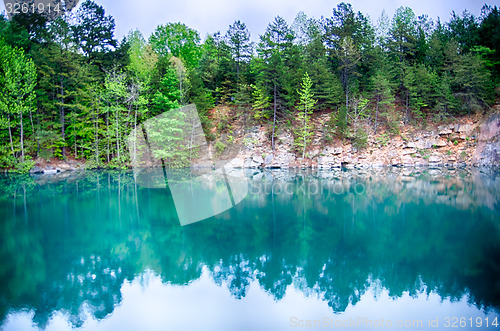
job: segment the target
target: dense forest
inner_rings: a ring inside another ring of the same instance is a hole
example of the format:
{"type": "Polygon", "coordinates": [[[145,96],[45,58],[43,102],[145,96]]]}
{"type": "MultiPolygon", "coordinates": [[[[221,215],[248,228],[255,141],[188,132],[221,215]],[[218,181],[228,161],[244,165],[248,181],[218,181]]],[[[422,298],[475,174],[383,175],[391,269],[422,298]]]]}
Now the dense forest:
{"type": "Polygon", "coordinates": [[[231,129],[227,119],[212,109],[221,104],[235,108],[239,115],[266,126],[273,149],[277,131],[287,127],[294,133],[298,152],[304,150],[313,130],[325,130],[329,135],[351,140],[361,148],[368,134],[376,134],[381,128],[396,136],[402,125],[421,123],[485,111],[495,100],[495,89],[500,80],[500,13],[497,7],[484,6],[478,18],[467,12],[460,14],[452,12],[449,22],[434,21],[425,15],[417,17],[410,7],[399,7],[391,19],[384,11],[375,23],[346,3],[339,4],[328,18],[313,19],[300,12],[292,23],[278,16],[268,25],[264,34],[255,39],[242,21],[237,20],[225,31],[207,35],[203,41],[198,32],[182,23],[168,23],[158,26],[148,40],[138,31],[132,31],[120,42],[114,36],[115,21],[99,4],[87,0],[76,10],[52,20],[38,14],[17,14],[9,21],[5,15],[0,17],[0,167],[21,171],[28,171],[38,158],[83,159],[88,167],[122,167],[130,162],[126,137],[144,121],[172,109],[192,103],[196,104],[208,140],[216,140],[220,133],[231,129]],[[312,112],[327,112],[331,119],[325,128],[311,128],[310,119],[312,112]]]}

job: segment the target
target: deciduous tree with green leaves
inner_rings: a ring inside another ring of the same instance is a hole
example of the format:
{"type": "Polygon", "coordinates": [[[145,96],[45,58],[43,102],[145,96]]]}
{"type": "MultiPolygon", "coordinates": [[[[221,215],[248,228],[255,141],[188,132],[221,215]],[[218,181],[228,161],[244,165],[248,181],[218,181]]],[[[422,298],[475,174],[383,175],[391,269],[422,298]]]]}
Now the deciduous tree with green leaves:
{"type": "Polygon", "coordinates": [[[164,56],[172,55],[183,60],[186,65],[190,68],[193,68],[197,66],[201,54],[199,45],[200,41],[200,37],[198,32],[182,23],[169,23],[167,24],[158,26],[150,37],[149,41],[153,48],[159,55],[164,56]]]}
{"type": "Polygon", "coordinates": [[[21,163],[25,161],[25,146],[24,137],[25,133],[24,124],[24,116],[30,114],[34,109],[34,103],[37,95],[34,93],[36,82],[36,73],[35,66],[32,60],[26,57],[25,53],[21,50],[6,45],[4,41],[0,38],[0,110],[3,118],[2,121],[4,127],[7,124],[12,155],[15,156],[13,132],[15,122],[19,125],[19,137],[20,159],[21,163]],[[4,122],[7,117],[7,123],[4,122]]]}

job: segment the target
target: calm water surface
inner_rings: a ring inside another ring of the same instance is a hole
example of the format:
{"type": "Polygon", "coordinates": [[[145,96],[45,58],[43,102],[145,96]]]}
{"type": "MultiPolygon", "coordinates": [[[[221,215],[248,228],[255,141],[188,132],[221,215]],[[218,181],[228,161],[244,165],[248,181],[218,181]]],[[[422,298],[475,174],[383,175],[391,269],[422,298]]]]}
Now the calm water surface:
{"type": "Polygon", "coordinates": [[[500,329],[500,172],[489,169],[457,170],[431,169],[388,169],[376,171],[297,172],[293,171],[242,171],[244,191],[220,181],[205,181],[201,194],[199,182],[192,184],[180,201],[175,189],[147,186],[130,172],[86,171],[50,177],[0,176],[0,330],[70,330],[75,327],[84,330],[293,330],[308,326],[324,329],[366,329],[391,327],[395,329],[448,329],[455,325],[460,329],[500,329]],[[182,215],[195,214],[203,210],[215,215],[203,220],[184,222],[182,215]],[[217,206],[226,203],[230,208],[217,206]]]}

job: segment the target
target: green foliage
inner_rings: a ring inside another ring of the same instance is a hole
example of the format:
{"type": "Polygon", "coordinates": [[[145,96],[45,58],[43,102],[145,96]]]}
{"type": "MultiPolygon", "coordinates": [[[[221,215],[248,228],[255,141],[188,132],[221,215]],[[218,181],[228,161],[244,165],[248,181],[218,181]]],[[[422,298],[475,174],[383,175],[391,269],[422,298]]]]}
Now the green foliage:
{"type": "Polygon", "coordinates": [[[303,78],[301,88],[298,92],[300,99],[298,107],[299,112],[296,117],[298,124],[295,128],[294,132],[295,134],[295,141],[294,141],[296,149],[302,150],[302,158],[306,157],[305,156],[305,152],[307,144],[310,141],[314,134],[314,129],[310,122],[308,115],[312,114],[313,109],[317,102],[314,98],[314,94],[312,92],[312,82],[307,72],[306,71],[303,78]]]}
{"type": "Polygon", "coordinates": [[[347,112],[346,108],[343,105],[339,110],[338,112],[332,112],[330,122],[333,124],[331,124],[335,129],[336,134],[342,139],[346,137],[348,131],[347,112]]]}
{"type": "Polygon", "coordinates": [[[407,116],[411,117],[415,121],[421,123],[424,117],[422,109],[430,107],[434,101],[433,99],[435,91],[437,90],[437,76],[434,72],[430,72],[424,65],[415,65],[405,68],[407,72],[403,80],[407,95],[408,101],[408,105],[411,115],[408,112],[407,116]]]}
{"type": "Polygon", "coordinates": [[[359,128],[355,133],[355,135],[353,141],[353,145],[357,150],[361,150],[365,148],[367,146],[368,140],[368,135],[366,131],[362,128],[359,128]]]}
{"type": "Polygon", "coordinates": [[[493,7],[486,5],[482,9],[482,16],[483,18],[477,32],[479,39],[478,45],[474,45],[473,50],[482,49],[482,56],[486,63],[493,72],[497,85],[500,79],[500,9],[496,6],[493,7]]]}
{"type": "Polygon", "coordinates": [[[255,145],[258,143],[258,140],[255,138],[244,137],[242,141],[245,146],[245,147],[249,148],[250,146],[255,145]]]}
{"type": "Polygon", "coordinates": [[[186,65],[190,68],[194,68],[198,63],[200,56],[200,49],[199,45],[200,39],[198,32],[181,23],[169,23],[166,25],[162,25],[158,26],[151,36],[149,40],[152,47],[159,55],[164,56],[172,55],[183,60],[186,65]]]}
{"type": "Polygon", "coordinates": [[[390,139],[389,135],[385,133],[376,138],[376,142],[381,146],[385,146],[389,143],[390,139]]]}
{"type": "Polygon", "coordinates": [[[258,120],[262,118],[269,119],[270,115],[269,113],[269,109],[271,106],[270,99],[264,86],[258,86],[252,85],[253,91],[252,96],[253,94],[254,101],[252,107],[254,111],[253,115],[256,120],[258,120]]]}
{"type": "Polygon", "coordinates": [[[417,23],[416,21],[416,17],[412,9],[408,7],[399,7],[396,12],[393,18],[391,27],[389,32],[390,36],[388,47],[396,58],[400,63],[411,62],[415,55],[417,43],[416,32],[417,23]]]}
{"type": "MultiPolygon", "coordinates": [[[[454,116],[480,112],[495,101],[495,88],[500,80],[499,9],[495,6],[484,6],[480,18],[465,11],[461,16],[453,13],[449,22],[432,22],[424,15],[417,18],[411,8],[399,7],[391,20],[385,13],[374,27],[367,17],[345,2],[333,7],[332,16],[319,21],[300,12],[291,26],[278,15],[257,39],[256,54],[246,24],[236,19],[224,36],[219,32],[208,35],[202,43],[198,32],[182,23],[159,25],[147,41],[139,31],[132,31],[119,44],[114,38],[115,21],[101,6],[90,0],[85,0],[74,15],[65,14],[49,22],[40,15],[17,15],[11,20],[0,17],[0,166],[13,169],[29,158],[75,157],[84,159],[96,166],[107,164],[117,167],[126,166],[129,159],[125,142],[129,134],[151,118],[190,103],[196,104],[206,138],[214,139],[211,109],[221,104],[238,106],[234,119],[242,119],[246,129],[248,119],[255,119],[266,126],[273,148],[276,132],[288,124],[295,136],[295,146],[303,156],[315,130],[310,123],[312,109],[323,111],[331,117],[326,126],[328,140],[333,133],[362,147],[366,130],[376,134],[379,127],[387,128],[391,136],[399,134],[401,121],[424,125],[428,118],[441,121],[454,116]]],[[[220,131],[228,130],[231,120],[215,113],[214,120],[220,131]]],[[[166,150],[164,157],[171,158],[166,150]]]]}
{"type": "Polygon", "coordinates": [[[162,78],[160,82],[159,88],[153,96],[153,103],[155,111],[155,114],[159,114],[168,110],[178,108],[181,95],[179,88],[179,80],[174,69],[171,67],[167,67],[162,78]]]}
{"type": "Polygon", "coordinates": [[[387,75],[382,68],[376,71],[370,82],[372,91],[372,96],[375,100],[374,112],[373,116],[374,130],[376,134],[379,123],[381,117],[385,117],[386,121],[390,127],[392,120],[390,113],[394,112],[394,103],[395,99],[392,90],[392,85],[387,75]]]}
{"type": "Polygon", "coordinates": [[[21,153],[20,158],[21,163],[25,161],[24,128],[23,117],[34,110],[34,104],[36,97],[35,91],[36,79],[36,72],[34,62],[25,55],[24,51],[9,46],[0,38],[0,114],[2,126],[8,130],[9,134],[11,151],[15,157],[12,137],[15,123],[19,125],[19,140],[21,153]]]}
{"type": "Polygon", "coordinates": [[[236,64],[237,80],[239,80],[240,68],[241,62],[247,61],[250,57],[252,53],[252,45],[250,39],[250,34],[245,24],[238,20],[232,25],[230,25],[226,35],[227,42],[230,49],[233,57],[236,64]]]}
{"type": "Polygon", "coordinates": [[[212,123],[210,121],[208,117],[208,110],[214,107],[215,103],[215,99],[207,88],[205,88],[199,75],[195,70],[189,70],[189,79],[191,86],[189,93],[189,97],[192,103],[196,105],[198,111],[198,115],[200,119],[205,135],[208,135],[212,127],[212,123]]]}
{"type": "Polygon", "coordinates": [[[190,157],[194,156],[193,149],[185,144],[188,140],[186,135],[192,131],[188,129],[190,123],[184,112],[180,111],[174,111],[151,119],[147,121],[148,144],[155,147],[152,152],[152,156],[158,160],[163,160],[168,167],[173,168],[179,168],[186,167],[189,163],[190,157]]]}
{"type": "Polygon", "coordinates": [[[106,16],[104,8],[91,0],[87,0],[81,4],[76,15],[76,24],[71,27],[74,42],[82,51],[87,56],[95,56],[95,52],[104,52],[117,46],[117,42],[114,38],[114,33],[115,23],[114,19],[111,15],[106,16]]]}
{"type": "Polygon", "coordinates": [[[146,85],[150,84],[150,81],[158,62],[158,56],[152,49],[151,45],[147,44],[141,32],[137,30],[131,31],[127,37],[127,41],[130,47],[128,52],[130,60],[128,67],[133,76],[137,77],[138,80],[146,85]]]}
{"type": "Polygon", "coordinates": [[[219,156],[223,153],[227,146],[222,142],[218,140],[215,143],[214,148],[215,146],[215,156],[217,157],[219,156]]]}
{"type": "Polygon", "coordinates": [[[23,174],[29,173],[29,172],[35,165],[35,161],[30,159],[27,157],[25,161],[17,164],[15,170],[17,172],[23,174]]]}
{"type": "Polygon", "coordinates": [[[390,134],[394,136],[399,135],[400,131],[400,117],[398,113],[392,108],[391,107],[387,113],[387,120],[390,134]]]}
{"type": "Polygon", "coordinates": [[[218,121],[217,126],[218,131],[221,132],[227,132],[230,128],[229,124],[230,118],[228,114],[223,110],[219,108],[217,110],[216,108],[215,117],[216,117],[218,121]]]}

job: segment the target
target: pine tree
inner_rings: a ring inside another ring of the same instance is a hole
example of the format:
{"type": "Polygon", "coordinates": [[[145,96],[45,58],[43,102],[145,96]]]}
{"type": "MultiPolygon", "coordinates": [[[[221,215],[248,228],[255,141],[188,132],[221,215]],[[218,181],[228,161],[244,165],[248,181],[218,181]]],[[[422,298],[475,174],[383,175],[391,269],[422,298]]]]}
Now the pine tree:
{"type": "Polygon", "coordinates": [[[293,45],[294,36],[284,19],[278,16],[273,23],[269,24],[264,35],[261,36],[261,41],[258,47],[259,54],[264,61],[258,63],[262,69],[260,78],[265,80],[265,84],[272,85],[273,105],[273,123],[271,141],[273,152],[275,148],[274,144],[278,112],[278,107],[283,114],[286,101],[282,92],[285,81],[285,74],[286,70],[284,53],[285,55],[293,45]]]}
{"type": "Polygon", "coordinates": [[[87,57],[93,58],[96,52],[104,52],[113,49],[117,46],[117,42],[114,38],[115,20],[110,14],[106,16],[104,8],[91,0],[87,0],[81,4],[76,15],[76,19],[77,23],[71,27],[75,43],[87,57]]]}
{"type": "Polygon", "coordinates": [[[385,115],[386,118],[390,127],[395,124],[390,122],[392,119],[389,114],[393,107],[394,99],[390,82],[383,70],[378,70],[375,75],[371,77],[372,83],[372,95],[375,100],[375,113],[373,121],[373,126],[374,134],[376,134],[378,126],[379,120],[379,115],[385,115]]]}
{"type": "Polygon", "coordinates": [[[298,92],[300,99],[298,107],[299,108],[299,112],[297,116],[297,121],[301,124],[301,129],[296,131],[299,137],[296,139],[295,144],[298,148],[302,147],[302,158],[306,157],[305,156],[305,152],[307,144],[310,140],[313,134],[313,129],[309,122],[310,121],[308,115],[312,114],[313,109],[317,102],[314,98],[314,95],[312,91],[312,82],[307,72],[304,75],[301,88],[298,92]]]}
{"type": "MultiPolygon", "coordinates": [[[[352,82],[354,77],[359,76],[359,74],[357,71],[357,66],[360,61],[361,57],[359,50],[354,44],[352,39],[350,37],[346,37],[346,38],[340,41],[339,48],[336,52],[336,54],[339,60],[339,68],[341,76],[341,81],[344,89],[345,97],[345,101],[346,117],[349,111],[349,93],[352,87],[352,82]]],[[[347,116],[346,119],[347,122],[347,116]]]]}
{"type": "Polygon", "coordinates": [[[228,30],[226,34],[227,43],[231,50],[232,55],[236,63],[237,82],[239,82],[240,70],[240,63],[248,60],[252,53],[252,45],[250,41],[250,34],[245,24],[238,20],[232,25],[230,25],[228,30]]]}

